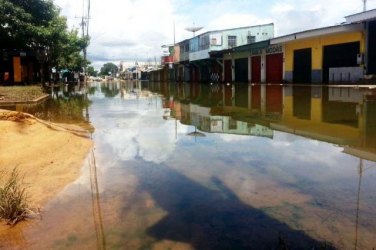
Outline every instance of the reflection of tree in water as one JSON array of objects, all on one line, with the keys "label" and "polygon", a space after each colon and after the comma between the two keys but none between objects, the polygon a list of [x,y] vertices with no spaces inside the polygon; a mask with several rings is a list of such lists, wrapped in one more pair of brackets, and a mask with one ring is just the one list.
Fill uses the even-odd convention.
[{"label": "reflection of tree in water", "polygon": [[163,219],[148,229],[147,233],[158,240],[169,240],[189,243],[196,249],[334,249],[326,243],[315,240],[302,231],[296,230],[283,223],[272,218],[260,210],[243,203],[219,178],[212,177],[211,182],[215,188],[210,189],[195,182],[181,174],[165,166],[156,166],[145,163],[142,168],[135,169],[140,181],[140,189],[149,193],[157,203],[167,214]]},{"label": "reflection of tree in water", "polygon": [[88,87],[88,91],[87,91],[89,95],[94,95],[97,89],[96,87]]},{"label": "reflection of tree in water", "polygon": [[105,97],[107,97],[111,98],[117,96],[119,93],[120,92],[116,85],[116,84],[105,86],[107,85],[102,84],[101,87],[101,92],[104,93]]},{"label": "reflection of tree in water", "polygon": [[91,101],[86,98],[84,94],[74,94],[67,97],[59,95],[56,95],[52,98],[36,106],[30,107],[25,107],[24,111],[32,114],[39,118],[53,122],[69,123],[73,123],[86,122],[85,114],[84,110],[88,108],[91,104]]}]

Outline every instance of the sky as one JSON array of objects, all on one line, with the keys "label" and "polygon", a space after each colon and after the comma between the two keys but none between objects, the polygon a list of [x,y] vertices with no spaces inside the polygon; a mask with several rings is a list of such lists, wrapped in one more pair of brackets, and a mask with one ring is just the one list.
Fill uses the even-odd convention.
[{"label": "sky", "polygon": [[[117,64],[121,61],[130,66],[136,62],[154,63],[155,60],[160,61],[161,51],[161,45],[174,43],[174,25],[175,27],[175,41],[178,42],[192,37],[192,33],[185,30],[186,27],[197,26],[205,27],[198,34],[208,31],[270,23],[273,22],[275,26],[275,36],[280,36],[304,30],[339,24],[345,21],[344,16],[363,11],[363,0],[236,0],[111,0],[91,0],[91,5],[89,31],[91,38],[91,43],[88,49],[88,58],[94,67],[98,69],[106,62],[113,62]],[[87,7],[88,0],[53,0],[61,9],[61,13],[68,18],[69,27],[79,29],[80,19]],[[367,0],[367,10],[376,8],[376,0]]]}]

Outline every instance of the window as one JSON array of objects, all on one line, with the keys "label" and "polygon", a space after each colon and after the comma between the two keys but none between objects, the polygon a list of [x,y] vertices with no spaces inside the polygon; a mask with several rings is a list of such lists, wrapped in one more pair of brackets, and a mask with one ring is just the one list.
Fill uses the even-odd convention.
[{"label": "window", "polygon": [[197,52],[199,49],[199,38],[197,37],[192,38],[189,42],[190,42],[189,46],[190,52]]},{"label": "window", "polygon": [[229,48],[236,47],[237,45],[237,37],[235,36],[228,36],[228,46]]},{"label": "window", "polygon": [[200,37],[200,41],[199,50],[204,50],[209,49],[209,35],[205,35],[205,36]]},{"label": "window", "polygon": [[247,38],[247,44],[255,43],[256,39],[256,38],[257,37],[248,35]]}]

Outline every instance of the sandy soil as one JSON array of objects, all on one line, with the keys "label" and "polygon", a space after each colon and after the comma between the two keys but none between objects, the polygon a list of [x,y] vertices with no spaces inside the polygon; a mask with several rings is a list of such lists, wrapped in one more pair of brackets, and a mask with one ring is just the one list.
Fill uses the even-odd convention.
[{"label": "sandy soil", "polygon": [[[14,168],[17,167],[21,175],[24,175],[24,181],[28,196],[30,207],[35,209],[42,208],[45,203],[53,197],[67,185],[77,179],[84,162],[92,146],[92,142],[89,138],[87,132],[81,128],[70,125],[56,124],[46,122],[38,119],[28,114],[10,111],[0,110],[0,170],[10,171]],[[0,232],[2,226],[0,223]]]}]

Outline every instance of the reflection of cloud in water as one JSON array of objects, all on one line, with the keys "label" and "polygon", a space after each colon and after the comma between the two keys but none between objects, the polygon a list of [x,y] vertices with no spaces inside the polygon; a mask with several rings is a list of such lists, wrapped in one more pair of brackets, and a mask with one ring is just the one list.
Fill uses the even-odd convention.
[{"label": "reflection of cloud in water", "polygon": [[205,158],[215,155],[217,156],[210,160],[213,164],[217,161],[227,161],[228,166],[234,164],[233,160],[237,162],[241,162],[245,165],[255,160],[258,162],[257,167],[262,171],[267,172],[272,170],[272,169],[285,172],[291,174],[310,179],[319,180],[334,178],[338,177],[338,171],[341,171],[341,178],[352,178],[356,170],[354,168],[357,164],[357,160],[355,157],[342,153],[343,148],[329,143],[308,139],[300,136],[279,132],[274,132],[274,137],[272,140],[268,138],[231,135],[218,135],[214,134],[212,138],[214,147],[205,147],[205,145],[197,145],[195,157],[201,155]]},{"label": "reflection of cloud in water", "polygon": [[[167,121],[162,119],[163,114],[163,110],[142,111],[136,114],[133,110],[132,115],[128,116],[129,109],[121,115],[122,118],[118,119],[116,124],[111,126],[115,126],[106,130],[106,133],[101,136],[102,141],[109,147],[110,147],[117,158],[124,161],[133,159],[138,156],[147,161],[158,163],[165,162],[174,150],[176,141],[175,136],[175,127],[176,125],[174,120],[169,120]],[[186,133],[186,126],[180,125],[179,123],[177,132],[180,134],[182,133]]]},{"label": "reflection of cloud in water", "polygon": [[246,135],[242,135],[226,134],[219,134],[218,137],[222,140],[226,142],[230,142],[243,141],[250,141],[255,138],[252,136]]}]

